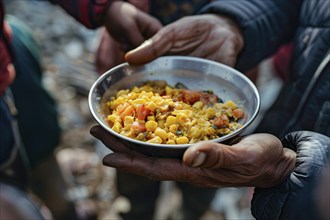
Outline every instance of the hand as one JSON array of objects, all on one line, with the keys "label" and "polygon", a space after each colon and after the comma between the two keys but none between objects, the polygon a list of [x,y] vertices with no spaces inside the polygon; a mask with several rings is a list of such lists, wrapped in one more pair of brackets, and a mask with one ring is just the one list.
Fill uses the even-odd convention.
[{"label": "hand", "polygon": [[206,187],[241,186],[249,186],[270,187],[282,181],[291,171],[294,167],[296,154],[292,150],[282,147],[280,140],[273,136],[268,134],[257,134],[248,136],[244,138],[238,143],[231,146],[212,142],[204,142],[198,143],[187,149],[183,156],[183,160],[176,159],[148,157],[131,150],[116,138],[99,126],[96,126],[91,129],[91,134],[100,140],[109,148],[114,152],[104,157],[103,162],[105,166],[117,168],[118,170],[144,176],[152,180],[163,181],[167,180],[183,182],[187,182],[193,185]]},{"label": "hand", "polygon": [[[316,214],[322,214],[321,209],[314,213],[313,212],[314,208],[319,205],[325,205],[321,203],[329,200],[329,185],[327,185],[327,189],[322,187],[321,183],[325,183],[324,178],[330,177],[321,175],[326,166],[330,164],[330,137],[315,132],[307,131],[300,131],[287,134],[283,139],[282,142],[284,146],[292,149],[297,152],[296,161],[296,165],[294,169],[286,179],[274,187],[265,189],[263,188],[256,188],[253,197],[251,205],[251,212],[256,219],[324,219],[320,217],[310,216],[311,213]],[[325,203],[327,208],[323,214],[329,213],[329,203]],[[313,194],[319,191],[317,190],[323,190],[322,194]],[[305,211],[307,207],[309,211]],[[329,178],[327,182],[329,183]]]},{"label": "hand", "polygon": [[120,44],[114,40],[112,38],[104,28],[101,32],[99,44],[96,51],[95,60],[96,70],[100,75],[104,73],[111,68],[124,62],[125,62],[124,57],[124,48],[122,48]]},{"label": "hand", "polygon": [[147,39],[154,35],[162,26],[158,20],[140,10],[131,4],[123,1],[113,1],[108,8],[107,13],[105,19],[104,25],[112,37],[118,42],[122,44],[126,51],[139,45]]},{"label": "hand", "polygon": [[125,56],[126,61],[132,64],[143,64],[163,55],[188,55],[198,57],[205,58],[223,63],[233,67],[235,65],[237,57],[243,46],[243,38],[239,29],[235,23],[227,17],[210,14],[205,15],[198,15],[185,17],[164,27],[150,39],[134,50],[128,52]]}]

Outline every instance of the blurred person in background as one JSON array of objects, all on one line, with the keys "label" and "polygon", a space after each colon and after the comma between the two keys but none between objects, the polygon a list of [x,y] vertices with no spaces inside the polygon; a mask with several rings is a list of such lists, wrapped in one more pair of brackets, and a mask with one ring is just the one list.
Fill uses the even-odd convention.
[{"label": "blurred person in background", "polygon": [[[52,218],[40,212],[40,208],[30,196],[28,192],[32,188],[34,192],[50,210],[53,219],[96,219],[97,215],[95,208],[80,210],[67,196],[65,183],[54,154],[54,150],[59,142],[60,130],[57,119],[56,105],[53,99],[44,89],[41,83],[42,71],[38,46],[34,39],[31,31],[23,22],[13,17],[5,17],[4,3],[0,0],[0,124],[0,175],[1,219],[33,219]],[[132,47],[137,46],[156,32],[160,26],[159,22],[147,14],[141,13],[125,2],[116,2],[108,0],[50,0],[53,4],[58,4],[71,15],[88,28],[97,28],[103,25],[109,30],[116,28],[120,30],[126,43]],[[133,34],[141,38],[131,38]]]},{"label": "blurred person in background", "polygon": [[[242,1],[219,0],[211,3],[200,10],[201,15],[189,16],[167,25],[136,49],[129,52],[124,56],[130,64],[143,64],[163,55],[173,54],[188,55],[210,59],[232,66],[243,72],[252,69],[262,60],[272,55],[284,44],[291,42],[292,46],[289,67],[289,75],[278,97],[257,128],[254,133],[270,133],[249,135],[233,146],[214,143],[199,143],[188,149],[183,156],[183,163],[179,160],[147,157],[130,150],[100,127],[92,128],[91,133],[116,153],[104,157],[104,164],[128,172],[147,177],[154,180],[168,180],[188,182],[201,186],[256,186],[252,202],[252,214],[258,219],[300,219],[301,214],[305,217],[319,214],[297,208],[297,201],[310,198],[304,192],[320,178],[326,178],[320,175],[329,160],[330,112],[330,98],[329,94],[330,82],[330,22],[330,2],[302,0],[292,1],[260,1],[256,0]],[[322,197],[323,207],[328,205],[327,200]],[[329,185],[320,189],[327,190]],[[167,172],[176,169],[175,173]]]},{"label": "blurred person in background", "polygon": [[[131,204],[131,208],[129,212],[120,214],[123,219],[153,219],[155,214],[156,202],[159,197],[161,182],[157,181],[151,181],[143,177],[122,172],[116,172],[116,187],[119,194],[127,198]],[[153,1],[147,0],[128,0],[127,2],[132,4],[138,9],[152,15],[155,19],[159,20],[162,25],[166,25],[183,17],[194,14],[202,7],[209,3],[209,0],[175,0],[165,1],[157,0]],[[179,218],[188,220],[199,219],[209,208],[217,189],[211,188],[194,187],[189,184],[177,182],[176,185],[182,193],[182,206],[178,213],[173,214]],[[101,34],[98,48],[96,54],[96,70],[100,75],[112,67],[125,62],[124,55],[127,50],[132,48],[119,39],[115,39],[104,29]]]}]

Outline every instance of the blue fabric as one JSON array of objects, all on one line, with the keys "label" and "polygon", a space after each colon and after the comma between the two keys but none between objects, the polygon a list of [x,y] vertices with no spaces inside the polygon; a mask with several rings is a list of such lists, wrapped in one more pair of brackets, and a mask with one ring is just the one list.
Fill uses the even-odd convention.
[{"label": "blue fabric", "polygon": [[22,24],[16,21],[12,22],[10,19],[9,23],[13,31],[13,36],[12,47],[16,58],[14,64],[17,75],[13,83],[10,87],[14,96],[16,108],[18,109],[18,113],[17,117],[20,134],[32,167],[34,166],[52,154],[56,146],[58,145],[60,136],[60,130],[57,118],[57,111],[55,102],[43,87],[41,82],[42,76],[42,71],[39,60],[35,59],[39,56],[34,53],[39,50],[36,43],[33,39],[30,34]]},{"label": "blue fabric", "polygon": [[[320,219],[315,204],[315,196],[313,196],[313,191],[320,175],[324,168],[329,162],[330,154],[330,137],[313,132],[303,131],[287,134],[282,141],[284,146],[297,152],[296,167],[286,180],[274,187],[270,188],[256,188],[255,191],[252,202],[252,212],[256,219],[297,219],[301,220],[314,219]],[[308,210],[303,208],[308,207]]]},{"label": "blue fabric", "polygon": [[229,16],[234,19],[241,29],[244,40],[244,47],[239,56],[236,68],[244,72],[249,69],[256,66],[259,62],[273,54],[285,43],[290,42],[294,45],[290,64],[289,65],[290,75],[284,85],[278,97],[259,125],[255,132],[262,132],[271,133],[279,137],[283,137],[287,133],[295,131],[304,130],[316,131],[329,136],[329,126],[324,126],[319,122],[328,120],[326,112],[329,112],[323,104],[330,101],[330,66],[329,62],[320,75],[307,99],[306,104],[296,120],[289,123],[295,113],[305,91],[312,79],[318,67],[326,55],[330,47],[330,1],[291,0],[293,1],[277,0],[269,0],[265,1],[255,0],[242,0],[238,1],[222,0],[217,0],[209,4],[200,11],[200,13],[217,13]]},{"label": "blue fabric", "polygon": [[152,0],[154,1],[149,1],[150,3],[150,14],[160,20],[160,22],[164,25],[166,25],[175,21],[185,16],[193,15],[193,14],[197,13],[198,10],[210,2],[212,0]]},{"label": "blue fabric", "polygon": [[212,13],[226,15],[232,18],[240,26],[244,39],[244,46],[243,50],[239,56],[236,68],[241,71],[247,71],[256,66],[260,61],[274,53],[278,48],[282,44],[289,41],[292,37],[297,27],[298,13],[299,5],[294,0],[286,1],[280,0],[276,1],[244,0],[237,1],[225,0],[218,0],[212,2],[202,9],[199,13]]},{"label": "blue fabric", "polygon": [[[17,120],[22,140],[31,166],[35,165],[53,153],[54,148],[58,145],[60,136],[60,130],[57,118],[56,106],[54,101],[45,90],[42,86],[41,82],[42,72],[38,58],[40,56],[36,53],[38,50],[37,45],[32,36],[22,24],[16,20],[9,20],[13,32],[12,47],[14,54],[16,58],[14,64],[16,72],[16,77],[10,88],[14,97],[15,105],[18,111]],[[0,164],[2,165],[7,162],[14,146],[14,137],[12,129],[12,124],[13,117],[10,112],[7,105],[1,96],[0,101]]]},{"label": "blue fabric", "polygon": [[4,97],[0,97],[0,166],[3,166],[8,160],[11,153],[13,149],[14,143],[14,138],[13,134],[11,120],[12,122],[12,116],[6,103],[4,100]]}]

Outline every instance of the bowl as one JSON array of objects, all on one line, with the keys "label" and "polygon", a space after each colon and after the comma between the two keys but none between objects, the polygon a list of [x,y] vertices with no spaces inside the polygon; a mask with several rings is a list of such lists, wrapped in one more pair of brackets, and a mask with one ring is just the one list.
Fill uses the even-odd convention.
[{"label": "bowl", "polygon": [[135,66],[124,63],[109,70],[99,77],[92,86],[89,93],[88,102],[91,113],[97,122],[100,125],[111,134],[118,137],[132,149],[146,155],[159,157],[180,158],[184,152],[192,144],[159,144],[149,143],[129,138],[114,131],[110,128],[106,120],[106,116],[101,110],[101,103],[109,99],[122,89],[128,89],[150,80],[165,80],[168,84],[173,86],[178,83],[186,85],[189,89],[198,90],[211,90],[224,101],[229,99],[242,106],[245,116],[238,121],[243,125],[239,129],[229,134],[216,139],[210,140],[214,142],[223,142],[231,140],[243,132],[251,124],[258,114],[260,106],[260,99],[259,94],[254,84],[244,75],[238,71],[230,67],[220,63],[200,58],[185,56],[164,56],[144,65]]}]

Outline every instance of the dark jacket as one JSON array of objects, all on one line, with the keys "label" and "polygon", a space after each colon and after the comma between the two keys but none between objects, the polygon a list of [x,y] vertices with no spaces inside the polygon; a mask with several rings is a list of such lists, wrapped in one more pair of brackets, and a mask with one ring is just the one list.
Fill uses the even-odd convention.
[{"label": "dark jacket", "polygon": [[320,196],[317,192],[321,186],[320,182],[324,180],[324,172],[329,172],[329,170],[324,170],[326,166],[330,167],[330,138],[321,134],[308,131],[301,131],[287,134],[282,141],[283,146],[291,149],[297,152],[296,166],[291,174],[281,183],[271,188],[256,188],[253,197],[251,205],[251,210],[253,215],[256,219],[267,220],[279,219],[298,220],[317,220],[325,219],[325,213],[320,213],[320,203],[325,200],[322,196],[329,197],[329,185],[327,189],[322,188],[321,190],[324,191]]},{"label": "dark jacket", "polygon": [[290,67],[290,75],[277,99],[257,128],[255,132],[266,132],[271,133],[281,138],[286,134],[293,131],[305,130],[318,132],[307,132],[291,133],[284,138],[284,147],[289,147],[297,152],[297,161],[295,169],[286,180],[277,186],[268,189],[262,188],[256,189],[252,201],[252,214],[258,219],[317,219],[316,212],[310,212],[305,209],[298,209],[303,206],[297,202],[306,200],[312,210],[313,206],[311,194],[313,187],[323,168],[329,161],[330,137],[330,49],[330,1],[326,0],[289,0],[219,0],[211,3],[202,9],[201,13],[215,13],[227,15],[234,19],[241,28],[244,39],[244,48],[238,59],[237,69],[244,71],[251,69],[264,59],[275,53],[280,46],[289,42],[293,42],[293,52]]},{"label": "dark jacket", "polygon": [[304,130],[316,131],[323,134],[330,136],[330,65],[328,61],[324,68],[318,74],[317,70],[330,48],[330,1],[324,0],[317,0],[313,1],[307,0],[289,0],[291,1],[281,0],[273,1],[249,0],[243,1],[222,0],[213,2],[202,9],[202,13],[216,13],[228,15],[234,19],[242,29],[244,40],[244,48],[238,59],[237,68],[242,71],[248,70],[254,67],[257,63],[275,53],[278,48],[285,43],[293,41],[293,50],[292,61],[290,67],[290,75],[281,92],[277,100],[265,116],[264,120],[261,122],[257,132],[266,132],[274,134],[280,137],[291,131]]}]

